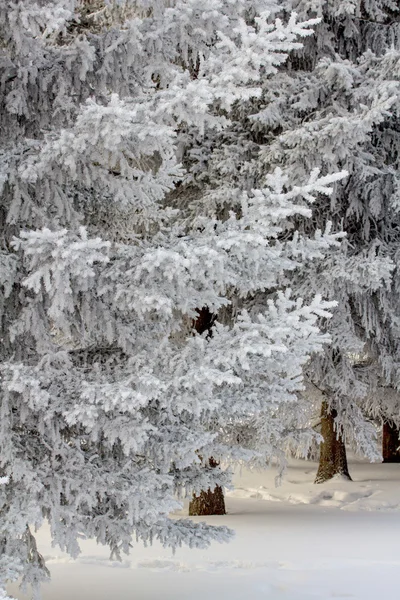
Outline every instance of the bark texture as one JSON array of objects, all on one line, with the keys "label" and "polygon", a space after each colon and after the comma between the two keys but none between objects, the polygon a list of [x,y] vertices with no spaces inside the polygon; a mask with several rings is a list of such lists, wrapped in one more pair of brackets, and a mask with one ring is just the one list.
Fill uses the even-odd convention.
[{"label": "bark texture", "polygon": [[393,424],[385,422],[383,426],[382,453],[384,463],[400,463],[400,450],[399,429]]},{"label": "bark texture", "polygon": [[345,445],[339,433],[335,430],[334,423],[337,413],[335,409],[330,409],[327,402],[323,400],[321,411],[321,433],[323,437],[323,441],[320,448],[320,459],[318,471],[316,476],[315,483],[323,483],[331,479],[336,475],[341,475],[351,481],[351,478],[348,469]]},{"label": "bark texture", "polygon": [[[226,513],[224,496],[222,488],[217,485],[213,491],[210,488],[206,491],[201,491],[198,496],[194,494],[189,506],[189,516],[225,515]],[[209,458],[210,467],[215,468],[219,465],[213,458]]]}]

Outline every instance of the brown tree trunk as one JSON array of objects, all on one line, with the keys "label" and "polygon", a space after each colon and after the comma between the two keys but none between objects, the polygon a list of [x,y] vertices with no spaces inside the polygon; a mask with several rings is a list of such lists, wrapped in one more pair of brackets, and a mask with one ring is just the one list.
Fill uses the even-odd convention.
[{"label": "brown tree trunk", "polygon": [[[226,513],[223,489],[217,485],[213,491],[210,488],[206,491],[202,490],[198,496],[194,494],[189,506],[189,516],[225,515]],[[207,331],[207,337],[212,337],[212,327],[215,320],[215,316],[206,306],[200,309],[197,309],[198,317],[194,320],[193,327],[200,335]],[[209,460],[210,467],[215,468],[219,465],[212,457]]]},{"label": "brown tree trunk", "polygon": [[399,429],[393,424],[385,422],[383,426],[382,452],[383,458],[383,463],[400,463],[400,452],[399,448],[400,446],[399,433],[400,435]]},{"label": "brown tree trunk", "polygon": [[207,306],[200,309],[195,309],[199,316],[193,320],[193,328],[201,335],[207,331],[207,338],[212,337],[212,327],[215,321],[216,317],[209,309]]},{"label": "brown tree trunk", "polygon": [[345,445],[339,433],[335,430],[334,423],[337,413],[335,409],[330,409],[327,402],[323,400],[321,411],[321,433],[323,437],[323,441],[320,447],[320,459],[318,471],[316,476],[315,483],[323,483],[331,479],[336,475],[341,475],[351,481],[351,478],[348,469]]},{"label": "brown tree trunk", "polygon": [[[189,506],[189,516],[225,515],[226,513],[223,490],[220,486],[216,486],[213,492],[209,487],[207,491],[201,491],[198,496],[194,494]],[[218,467],[218,463],[212,458],[210,458],[209,463],[212,468]]]}]

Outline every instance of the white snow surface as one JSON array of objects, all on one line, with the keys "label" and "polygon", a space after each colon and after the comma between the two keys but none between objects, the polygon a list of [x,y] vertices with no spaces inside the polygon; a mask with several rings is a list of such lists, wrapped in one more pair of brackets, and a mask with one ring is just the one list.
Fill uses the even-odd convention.
[{"label": "white snow surface", "polygon": [[[400,529],[400,465],[352,462],[350,466],[353,482],[337,479],[325,484],[313,485],[316,463],[292,460],[282,485],[275,488],[275,471],[257,472],[242,471],[235,474],[235,489],[227,493],[227,516],[207,518],[210,523],[227,525],[237,531],[234,540],[228,544],[213,544],[207,551],[182,548],[174,554],[157,544],[146,548],[134,542],[131,554],[120,562],[109,561],[107,549],[90,540],[82,541],[82,552],[78,560],[72,560],[56,548],[52,547],[48,528],[44,527],[37,533],[38,547],[45,557],[52,574],[52,581],[43,587],[43,600],[206,600],[219,599],[240,600],[304,600],[342,598],[376,600],[382,597],[397,597],[400,563],[399,539]],[[14,586],[10,586],[10,592],[20,600],[27,598]]]}]

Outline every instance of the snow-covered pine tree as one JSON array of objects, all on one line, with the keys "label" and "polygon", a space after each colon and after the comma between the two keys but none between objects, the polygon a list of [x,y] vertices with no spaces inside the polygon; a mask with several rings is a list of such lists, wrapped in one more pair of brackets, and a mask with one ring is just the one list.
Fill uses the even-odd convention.
[{"label": "snow-covered pine tree", "polygon": [[278,165],[286,169],[296,181],[317,166],[322,173],[343,169],[349,171],[349,178],[337,187],[329,202],[323,196],[315,202],[312,220],[297,219],[296,229],[306,235],[323,226],[327,219],[333,222],[333,231],[345,230],[347,237],[340,250],[321,262],[315,261],[297,272],[299,278],[295,286],[304,298],[310,298],[318,289],[325,297],[337,299],[338,307],[328,325],[333,342],[322,355],[315,356],[308,369],[309,382],[322,400],[322,427],[326,434],[317,481],[323,481],[338,473],[348,476],[344,440],[372,460],[379,459],[375,438],[375,430],[367,417],[372,414],[395,424],[400,424],[399,402],[391,400],[383,401],[382,388],[399,389],[399,283],[397,266],[399,258],[399,129],[400,15],[398,3],[390,0],[342,1],[287,0],[281,15],[296,9],[302,18],[320,17],[315,36],[306,39],[303,49],[293,53],[277,75],[264,87],[262,96],[242,106],[241,134],[247,141],[247,148],[255,145],[261,149],[256,169],[267,172]]},{"label": "snow-covered pine tree", "polygon": [[[284,419],[277,416],[277,406],[294,400],[302,384],[301,369],[313,351],[320,350],[328,338],[319,332],[316,321],[331,307],[318,296],[304,304],[288,291],[279,293],[260,314],[240,313],[233,326],[216,323],[211,340],[196,333],[192,325],[202,306],[217,314],[234,299],[278,286],[283,274],[339,245],[330,231],[310,237],[293,235],[289,219],[312,214],[306,203],[332,191],[330,186],[343,175],[320,176],[315,170],[292,187],[278,169],[252,185],[232,191],[224,182],[200,198],[181,164],[191,150],[206,158],[210,133],[227,128],[234,103],[259,95],[260,77],[273,79],[290,50],[300,47],[299,39],[310,34],[313,21],[298,24],[295,17],[273,23],[266,11],[274,3],[234,1],[130,2],[106,3],[69,0],[6,2],[0,5],[1,63],[1,283],[0,554],[0,590],[6,581],[20,578],[38,595],[41,580],[48,574],[31,530],[48,520],[54,542],[75,557],[79,552],[79,537],[92,537],[109,546],[114,557],[129,550],[133,534],[145,543],[157,539],[173,548],[183,543],[199,546],[228,538],[228,530],[169,518],[183,495],[229,483],[229,474],[217,469],[203,469],[201,457],[242,459],[256,454],[229,437],[229,422],[253,415],[272,415],[264,434],[264,455],[285,427]],[[226,213],[212,208],[222,200]]]}]

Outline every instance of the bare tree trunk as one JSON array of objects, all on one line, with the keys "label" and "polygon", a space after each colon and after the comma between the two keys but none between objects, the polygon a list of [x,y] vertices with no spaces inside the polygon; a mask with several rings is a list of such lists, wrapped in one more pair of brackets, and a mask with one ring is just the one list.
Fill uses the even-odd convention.
[{"label": "bare tree trunk", "polygon": [[382,453],[384,463],[400,463],[400,450],[399,429],[393,424],[385,422],[383,426]]},{"label": "bare tree trunk", "polygon": [[[189,516],[225,515],[226,513],[223,490],[220,486],[216,486],[213,492],[210,488],[206,491],[201,491],[198,496],[194,494],[189,506]],[[216,468],[219,464],[211,457],[208,462],[212,468]]]},{"label": "bare tree trunk", "polygon": [[320,459],[318,471],[316,476],[315,483],[323,483],[331,479],[336,475],[341,475],[351,481],[351,478],[348,469],[345,445],[340,435],[334,428],[334,423],[337,413],[335,409],[330,409],[327,402],[323,400],[321,411],[321,433],[323,437],[323,441],[320,448]]},{"label": "bare tree trunk", "polygon": [[[189,506],[189,516],[226,515],[224,496],[223,490],[220,486],[216,486],[213,492],[210,488],[206,491],[202,490],[198,496],[194,494]],[[200,335],[207,331],[207,337],[212,337],[212,327],[215,320],[215,316],[206,306],[200,309],[197,309],[198,315],[197,319],[193,323],[194,328]],[[215,468],[219,465],[212,457],[209,460],[210,467]]]}]

